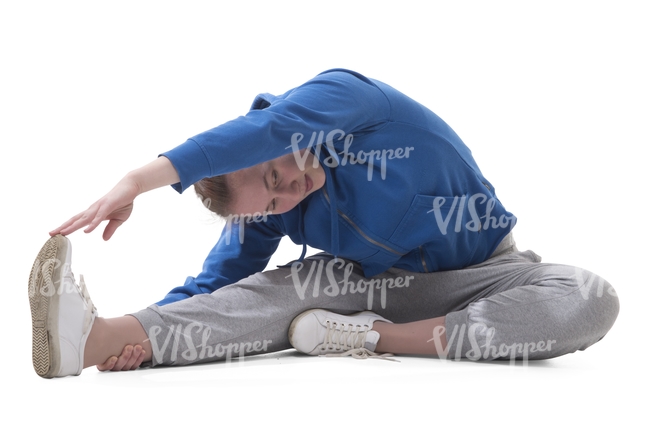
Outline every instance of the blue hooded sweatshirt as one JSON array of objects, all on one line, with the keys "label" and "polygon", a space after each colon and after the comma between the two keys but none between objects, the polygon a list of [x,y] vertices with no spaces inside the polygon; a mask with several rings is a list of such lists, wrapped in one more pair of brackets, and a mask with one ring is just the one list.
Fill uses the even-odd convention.
[{"label": "blue hooded sweatshirt", "polygon": [[450,127],[429,109],[387,85],[348,70],[334,69],[320,74],[306,83],[279,96],[261,94],[256,97],[249,113],[196,136],[163,155],[171,160],[181,180],[173,186],[179,193],[203,178],[226,174],[271,160],[307,147],[320,159],[326,175],[325,186],[312,193],[291,210],[282,214],[228,221],[218,242],[205,260],[202,272],[196,277],[188,277],[184,285],[173,289],[158,305],[162,305],[212,291],[264,270],[283,236],[287,235],[297,244],[307,245],[359,263],[368,278],[393,267],[419,272],[431,272],[464,268],[485,261],[516,223],[516,218],[502,206],[491,183],[484,178],[467,147]]}]

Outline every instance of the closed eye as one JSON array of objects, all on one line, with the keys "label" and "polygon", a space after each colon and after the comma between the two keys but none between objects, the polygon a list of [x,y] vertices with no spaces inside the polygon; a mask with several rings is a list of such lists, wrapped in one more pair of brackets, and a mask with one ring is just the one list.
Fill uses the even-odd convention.
[{"label": "closed eye", "polygon": [[[275,169],[272,172],[272,183],[273,187],[277,187],[278,185],[278,173]],[[271,203],[270,210],[272,212],[274,212],[276,208],[277,204],[277,200],[274,198]]]},{"label": "closed eye", "polygon": [[[268,182],[267,184],[266,175],[263,176],[263,179],[265,186],[268,191],[271,191],[271,188],[274,188],[278,186],[278,174],[276,170],[272,170],[271,177],[271,186],[270,188]],[[266,209],[266,212],[271,212],[271,213],[276,209],[277,203],[275,198],[274,198]]]}]

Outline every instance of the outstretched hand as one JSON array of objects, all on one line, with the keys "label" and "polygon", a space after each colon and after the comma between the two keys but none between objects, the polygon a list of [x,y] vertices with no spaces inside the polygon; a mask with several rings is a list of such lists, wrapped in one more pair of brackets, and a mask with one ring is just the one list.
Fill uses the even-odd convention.
[{"label": "outstretched hand", "polygon": [[93,204],[86,210],[76,215],[49,233],[51,237],[57,234],[68,235],[85,226],[84,233],[90,233],[103,221],[109,221],[103,233],[103,240],[109,240],[118,227],[122,225],[129,217],[133,209],[133,201],[140,192],[138,184],[126,176],[107,194]]},{"label": "outstretched hand", "polygon": [[109,221],[103,233],[104,240],[109,240],[116,230],[120,226],[129,218],[133,209],[133,202],[138,195],[163,186],[174,184],[180,181],[179,175],[168,158],[161,156],[144,166],[128,173],[110,192],[90,206],[87,210],[76,215],[49,233],[51,237],[57,234],[68,235],[83,227],[85,233],[91,232],[103,221]]},{"label": "outstretched hand", "polygon": [[122,371],[135,370],[141,365],[145,358],[145,350],[139,345],[134,346],[130,345],[126,345],[119,357],[115,356],[110,357],[102,364],[96,366],[99,371]]}]

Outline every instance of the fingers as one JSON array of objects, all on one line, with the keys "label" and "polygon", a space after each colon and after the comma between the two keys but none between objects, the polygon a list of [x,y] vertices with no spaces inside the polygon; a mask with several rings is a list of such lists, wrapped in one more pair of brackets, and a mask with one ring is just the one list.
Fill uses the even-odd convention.
[{"label": "fingers", "polygon": [[134,346],[126,345],[119,357],[113,356],[104,363],[97,366],[98,370],[103,371],[109,370],[114,371],[124,371],[137,369],[142,363],[145,357],[145,350],[139,345]]},{"label": "fingers", "polygon": [[133,354],[133,346],[127,344],[124,348],[122,353],[112,369],[114,371],[124,370],[128,370],[130,368],[126,368],[127,364],[131,361]]},{"label": "fingers", "polygon": [[112,236],[118,227],[122,225],[123,221],[121,220],[117,220],[113,219],[115,220],[110,220],[103,232],[103,240],[108,241]]},{"label": "fingers", "polygon": [[109,358],[103,364],[99,365],[96,366],[99,371],[104,371],[111,370],[117,361],[119,359],[115,356],[113,356]]},{"label": "fingers", "polygon": [[[111,208],[110,204],[106,204],[102,199],[94,204],[85,211],[78,214],[73,217],[54,230],[50,232],[51,236],[58,234],[64,235],[68,235],[76,231],[85,226],[84,233],[90,233],[95,229],[107,218],[107,213]],[[114,232],[116,227],[111,231]]]},{"label": "fingers", "polygon": [[78,214],[71,218],[54,230],[49,232],[51,236],[58,234],[64,235],[68,235],[85,226],[89,226],[85,230],[85,232],[90,232],[103,220],[99,214],[99,206],[95,204],[85,211]]},{"label": "fingers", "polygon": [[122,180],[108,193],[93,204],[85,211],[78,214],[68,220],[60,226],[50,232],[51,236],[58,234],[67,235],[72,233],[85,226],[84,232],[89,233],[96,229],[103,221],[108,221],[117,220],[104,231],[104,239],[108,240],[119,226],[130,217],[133,207],[133,202],[139,194],[139,185],[127,176]]},{"label": "fingers", "polygon": [[[138,345],[131,348],[131,354],[129,358],[126,363],[122,366],[121,370],[133,370],[137,368],[136,364],[142,353],[142,347]],[[118,359],[116,366],[119,365],[120,361]]]},{"label": "fingers", "polygon": [[103,236],[104,240],[109,240],[118,228],[128,219],[132,212],[133,206],[132,202],[118,208],[116,204],[103,198],[83,212],[73,217],[67,221],[58,228],[50,232],[50,237],[58,234],[67,235],[72,233],[85,226],[84,233],[89,233],[96,229],[104,220],[109,222],[104,230]]},{"label": "fingers", "polygon": [[67,235],[73,231],[68,230],[80,219],[84,217],[84,213],[80,213],[71,218],[65,222],[55,229],[49,232],[50,235],[53,236],[57,234]]}]

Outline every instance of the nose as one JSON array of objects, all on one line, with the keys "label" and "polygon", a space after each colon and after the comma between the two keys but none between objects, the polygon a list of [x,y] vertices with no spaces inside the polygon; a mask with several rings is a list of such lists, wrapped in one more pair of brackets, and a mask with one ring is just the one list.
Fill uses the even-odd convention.
[{"label": "nose", "polygon": [[287,200],[298,201],[302,198],[302,193],[299,182],[295,180],[288,182],[283,182],[276,190],[276,196],[283,199]]}]

